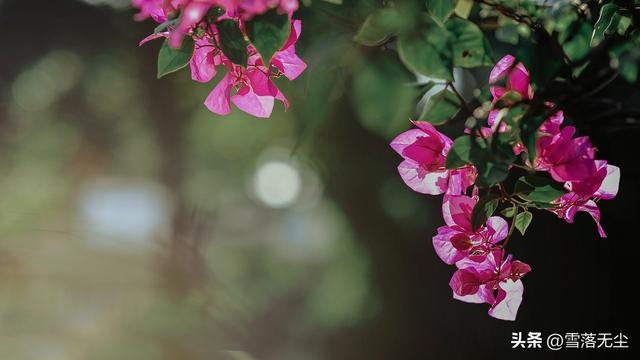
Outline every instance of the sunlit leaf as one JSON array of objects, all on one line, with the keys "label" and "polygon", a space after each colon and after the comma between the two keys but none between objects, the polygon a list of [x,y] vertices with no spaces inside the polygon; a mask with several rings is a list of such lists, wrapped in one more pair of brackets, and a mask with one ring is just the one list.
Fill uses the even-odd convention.
[{"label": "sunlit leaf", "polygon": [[448,45],[448,38],[449,34],[446,30],[438,28],[437,26],[433,26],[428,29],[419,33],[401,37],[398,42],[398,48],[400,57],[406,66],[413,71],[437,79],[453,80],[452,67],[451,51]]},{"label": "sunlit leaf", "polygon": [[451,44],[453,52],[453,66],[469,68],[477,67],[483,65],[483,59],[485,56],[485,48],[484,35],[478,26],[471,22],[457,17],[453,17],[447,22],[446,27],[453,35],[451,39]]},{"label": "sunlit leaf", "polygon": [[563,187],[562,184],[555,181],[549,176],[539,173],[534,175],[524,176],[518,179],[514,191],[522,198],[530,201],[544,203],[549,203],[558,198],[566,193],[566,191]]},{"label": "sunlit leaf", "polygon": [[458,0],[427,0],[427,10],[437,22],[443,23],[452,15],[457,4]]},{"label": "sunlit leaf", "polygon": [[418,120],[429,122],[435,125],[440,125],[445,123],[455,115],[459,111],[461,104],[460,99],[451,91],[447,89],[444,89],[439,92],[429,97],[425,106]]}]

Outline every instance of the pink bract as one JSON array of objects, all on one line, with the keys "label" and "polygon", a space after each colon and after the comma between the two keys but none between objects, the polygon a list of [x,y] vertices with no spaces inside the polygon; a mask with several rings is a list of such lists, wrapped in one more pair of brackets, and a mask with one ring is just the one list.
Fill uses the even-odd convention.
[{"label": "pink bract", "polygon": [[478,200],[477,197],[469,197],[462,195],[445,196],[442,207],[442,211],[446,226],[439,227],[436,234],[432,239],[434,248],[438,256],[446,263],[451,265],[462,259],[467,257],[476,261],[482,261],[494,246],[506,238],[508,231],[508,224],[503,218],[496,216],[489,217],[485,224],[474,230],[471,224],[472,212]]},{"label": "pink bract", "polygon": [[456,263],[458,269],[453,275],[449,283],[455,299],[471,303],[487,303],[491,305],[488,314],[493,317],[503,320],[515,320],[523,296],[524,288],[521,278],[532,269],[528,264],[518,261],[511,261],[511,255],[506,256],[505,260],[501,260],[504,256],[502,249],[495,249],[488,254],[482,262],[466,259],[461,260]]},{"label": "pink bract", "polygon": [[592,216],[596,224],[599,235],[604,238],[606,234],[600,223],[601,215],[598,207],[596,201],[601,199],[606,200],[612,199],[617,195],[620,176],[620,169],[612,165],[608,165],[606,161],[602,160],[596,160],[596,171],[588,178],[582,181],[576,182],[567,182],[565,185],[570,192],[565,194],[555,201],[557,208],[552,210],[559,217],[572,224],[576,213],[580,211],[585,212]]},{"label": "pink bract", "polygon": [[476,175],[475,169],[471,166],[467,166],[457,169],[446,169],[445,164],[447,154],[452,145],[452,140],[438,131],[430,124],[426,122],[417,121],[413,123],[417,128],[409,130],[397,136],[389,145],[404,159],[397,168],[404,182],[413,190],[420,193],[435,195],[444,193],[451,194],[461,194],[474,183]]},{"label": "pink bract", "polygon": [[[204,27],[202,19],[212,7],[220,6],[227,12],[220,17],[240,21],[240,28],[244,30],[244,22],[254,16],[275,8],[281,14],[288,13],[289,19],[298,7],[298,0],[133,0],[133,6],[140,8],[140,12],[135,18],[139,20],[150,17],[159,22],[165,22],[171,13],[180,13],[177,23],[169,25],[165,31],[152,34],[141,41],[140,45],[158,38],[167,38],[171,47],[179,47],[184,36],[191,36],[195,43],[194,53],[189,63],[193,81],[205,83],[211,81],[216,75],[218,66],[224,67],[228,72],[214,88],[205,101],[206,108],[217,114],[226,115],[230,113],[232,103],[241,110],[257,117],[270,117],[276,100],[283,103],[286,111],[288,105],[288,101],[272,80],[282,76],[294,81],[306,68],[306,64],[296,55],[295,45],[301,33],[302,25],[300,20],[291,20],[291,29],[289,37],[281,49],[274,54],[269,65],[264,63],[256,50],[250,43],[246,48],[249,56],[247,67],[235,64],[226,57],[218,46],[219,41],[215,23]],[[196,35],[193,29],[197,26],[206,30],[203,34]]]}]

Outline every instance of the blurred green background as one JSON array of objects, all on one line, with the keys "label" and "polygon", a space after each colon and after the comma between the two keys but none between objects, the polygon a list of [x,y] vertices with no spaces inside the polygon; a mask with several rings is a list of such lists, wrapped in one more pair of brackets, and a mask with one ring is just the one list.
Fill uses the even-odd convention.
[{"label": "blurred green background", "polygon": [[[618,291],[626,265],[612,262],[616,239],[621,242],[624,223],[637,217],[637,210],[624,209],[625,202],[604,206],[604,223],[612,237],[599,241],[590,218],[580,216],[572,227],[545,213],[536,218],[526,240],[513,240],[515,254],[535,269],[524,281],[527,290],[517,323],[505,323],[486,317],[486,308],[453,301],[448,284],[452,269],[442,264],[432,250],[430,238],[441,221],[439,197],[423,197],[406,188],[395,172],[399,160],[386,144],[392,135],[407,128],[419,94],[393,52],[380,53],[357,47],[350,39],[363,17],[343,18],[335,5],[317,2],[299,12],[305,23],[298,51],[310,67],[295,83],[278,83],[293,105],[288,113],[278,106],[271,119],[255,119],[236,110],[224,118],[209,113],[201,103],[218,79],[204,85],[190,81],[187,70],[157,81],[155,67],[158,43],[138,48],[136,43],[153,29],[153,23],[135,23],[127,0],[46,1],[0,0],[0,29],[4,37],[0,58],[0,359],[299,359],[454,358],[468,354],[502,354],[509,351],[510,331],[545,330],[626,330],[631,302]],[[636,164],[605,136],[598,145],[611,162],[623,168],[623,181],[637,181]],[[562,244],[551,254],[535,242],[544,240],[552,226]],[[465,73],[468,94],[487,76],[483,73]],[[619,197],[633,201],[638,192],[623,185]],[[397,82],[387,82],[376,77],[380,68]],[[572,283],[553,281],[558,272]],[[387,106],[371,100],[390,96]]]}]

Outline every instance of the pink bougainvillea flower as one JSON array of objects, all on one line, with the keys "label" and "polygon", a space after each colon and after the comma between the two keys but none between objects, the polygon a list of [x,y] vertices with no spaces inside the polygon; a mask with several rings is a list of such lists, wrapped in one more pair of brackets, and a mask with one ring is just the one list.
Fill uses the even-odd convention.
[{"label": "pink bougainvillea flower", "polygon": [[[289,107],[288,101],[272,80],[272,76],[278,76],[283,75],[290,80],[295,80],[306,68],[306,64],[295,54],[295,44],[302,32],[302,24],[300,20],[292,20],[290,36],[281,49],[275,53],[270,64],[271,68],[265,65],[255,49],[250,45],[248,50],[252,54],[249,58],[247,68],[236,65],[225,59],[221,54],[219,58],[209,56],[205,63],[207,67],[211,64],[222,64],[228,69],[228,73],[207,97],[205,104],[210,111],[222,115],[230,114],[230,103],[235,104],[239,109],[257,117],[270,117],[276,99],[284,104],[285,110]],[[206,81],[211,79],[210,74],[202,78]],[[198,75],[201,70],[196,66]],[[277,73],[271,72],[273,67]],[[232,94],[235,89],[236,93]]]},{"label": "pink bougainvillea flower", "polygon": [[219,49],[205,36],[205,37],[195,40],[195,46],[194,53],[190,61],[190,68],[193,80],[199,82],[205,83],[210,81],[217,73],[216,67],[222,64],[226,59]]},{"label": "pink bougainvillea flower", "polygon": [[302,22],[299,20],[292,20],[290,36],[283,46],[281,50],[277,51],[272,58],[271,65],[278,69],[288,80],[294,80],[306,69],[307,65],[296,55],[295,44],[299,38],[302,30]]},{"label": "pink bougainvillea flower", "polygon": [[616,166],[607,164],[605,160],[596,160],[596,171],[589,177],[581,181],[567,182],[565,185],[570,192],[562,196],[554,202],[558,207],[551,210],[559,217],[570,223],[572,223],[577,212],[581,211],[589,213],[596,223],[599,235],[604,238],[606,234],[600,223],[601,214],[596,202],[601,199],[606,200],[614,198],[617,194],[619,185],[620,173],[620,169]]},{"label": "pink bougainvillea flower", "polygon": [[473,229],[471,219],[473,209],[479,198],[461,195],[445,196],[442,207],[442,211],[446,226],[439,227],[436,234],[432,239],[433,245],[438,256],[446,263],[451,265],[464,258],[468,257],[476,261],[483,261],[485,257],[495,245],[506,238],[508,233],[508,224],[503,218],[496,216],[489,217],[484,225],[477,229]]},{"label": "pink bougainvillea flower", "polygon": [[[220,115],[226,115],[230,113],[231,109],[230,104],[233,103],[240,109],[254,116],[265,118],[270,116],[273,109],[275,100],[281,101],[287,110],[288,106],[288,101],[266,73],[260,67],[254,66],[250,66],[246,68],[228,62],[224,65],[229,69],[228,72],[209,95],[205,101],[206,107],[211,111]],[[235,90],[235,94],[231,93]]]},{"label": "pink bougainvillea flower", "polygon": [[555,180],[560,182],[584,180],[589,177],[596,171],[595,157],[595,152],[588,137],[584,136],[582,137],[572,138],[576,130],[573,126],[566,126],[558,133],[554,135],[543,135],[537,141],[537,159],[534,164],[535,168],[538,170],[548,171]]},{"label": "pink bougainvillea flower", "polygon": [[496,64],[490,73],[489,80],[489,84],[492,85],[504,78],[506,78],[506,87],[496,86],[492,86],[490,90],[493,96],[494,101],[503,96],[506,92],[513,91],[517,92],[524,99],[529,100],[533,98],[533,90],[529,82],[529,74],[523,63],[520,62],[514,65],[516,60],[514,56],[510,55],[506,55],[500,60]]},{"label": "pink bougainvillea flower", "polygon": [[183,37],[196,25],[201,22],[203,18],[207,13],[208,11],[213,5],[212,1],[200,0],[201,1],[195,0],[187,3],[182,10],[181,15],[177,24],[171,33],[169,40],[169,45],[175,48],[179,48],[181,46]]},{"label": "pink bougainvillea flower", "polygon": [[449,283],[455,299],[471,303],[487,303],[491,305],[488,314],[493,317],[503,320],[515,320],[523,296],[524,288],[521,278],[532,269],[528,264],[518,261],[511,261],[511,254],[502,261],[503,249],[495,249],[488,254],[481,263],[470,259],[463,259],[455,263],[458,269],[453,275]]},{"label": "pink bougainvillea flower", "polygon": [[445,164],[447,154],[452,145],[452,140],[435,129],[431,124],[426,122],[417,121],[413,124],[418,128],[409,130],[397,136],[389,145],[405,159],[398,167],[399,173],[406,184],[416,192],[433,195],[445,193],[455,195],[463,193],[466,189],[474,183],[476,175],[475,168],[469,165],[458,169],[446,169]]},{"label": "pink bougainvillea flower", "polygon": [[155,21],[159,23],[166,21],[168,13],[172,10],[171,4],[163,0],[132,0],[132,6],[139,9],[139,12],[135,16],[135,20],[140,21],[144,20],[150,17]]}]

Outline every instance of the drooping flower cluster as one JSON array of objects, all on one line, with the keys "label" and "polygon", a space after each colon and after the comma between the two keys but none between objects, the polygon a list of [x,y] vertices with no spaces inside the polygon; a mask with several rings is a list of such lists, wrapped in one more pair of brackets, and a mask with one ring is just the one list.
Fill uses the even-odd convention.
[{"label": "drooping flower cluster", "polygon": [[[302,27],[301,21],[292,19],[293,12],[298,9],[298,0],[133,0],[133,5],[140,10],[135,19],[142,20],[150,17],[160,24],[154,33],[141,41],[140,45],[157,38],[165,38],[169,47],[176,49],[183,47],[185,37],[193,39],[193,49],[189,48],[191,77],[195,81],[205,83],[213,79],[219,67],[226,69],[226,74],[205,100],[205,106],[211,111],[220,115],[230,114],[232,103],[241,110],[254,116],[266,118],[270,116],[276,100],[282,102],[286,111],[290,103],[272,80],[283,76],[290,80],[297,78],[305,69],[306,65],[296,54],[295,45],[301,33]],[[269,33],[249,36],[247,27],[258,21],[268,24],[271,33],[274,29],[282,31],[275,34]],[[268,49],[261,49],[256,43],[271,47],[274,42],[280,46],[272,51]],[[284,30],[276,28],[284,17],[288,26]],[[272,36],[265,40],[252,41],[259,36]],[[283,30],[289,36],[280,39]]]},{"label": "drooping flower cluster", "polygon": [[[520,278],[531,270],[530,266],[520,261],[513,261],[505,246],[515,227],[523,233],[532,217],[529,208],[547,209],[571,223],[577,211],[585,211],[595,219],[600,236],[606,237],[600,223],[600,213],[596,204],[599,199],[612,199],[617,193],[620,174],[619,168],[595,158],[596,151],[587,137],[574,137],[576,130],[573,126],[562,126],[564,119],[563,112],[557,110],[544,121],[537,132],[534,160],[529,159],[528,149],[517,136],[511,136],[519,121],[508,123],[502,120],[506,110],[517,102],[528,104],[535,97],[527,69],[512,56],[508,54],[496,64],[489,76],[490,91],[493,97],[491,110],[488,114],[485,126],[466,130],[471,142],[488,143],[488,139],[504,136],[517,141],[509,143],[514,154],[521,156],[522,161],[518,168],[528,169],[529,173],[548,174],[551,182],[558,182],[558,196],[542,204],[538,198],[531,199],[517,192],[508,195],[502,183],[490,184],[487,195],[495,187],[501,192],[482,201],[476,181],[481,174],[473,160],[467,160],[466,164],[458,167],[447,167],[447,160],[453,146],[452,140],[438,131],[428,122],[413,122],[416,127],[397,136],[390,145],[403,159],[398,168],[401,177],[408,186],[416,192],[434,195],[443,194],[442,214],[446,225],[439,227],[432,240],[436,253],[444,262],[457,268],[450,282],[454,298],[465,302],[490,304],[489,315],[502,320],[515,320],[525,289]],[[512,217],[511,225],[501,216],[491,216],[496,208],[491,208],[480,224],[475,217],[486,212],[487,206],[490,202],[511,204],[511,213],[503,212],[507,217]],[[505,102],[510,93],[515,100]],[[455,155],[458,159],[463,155],[458,151]],[[508,171],[514,170],[513,165],[509,165]],[[545,104],[552,110],[554,104]]]}]

